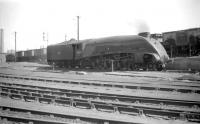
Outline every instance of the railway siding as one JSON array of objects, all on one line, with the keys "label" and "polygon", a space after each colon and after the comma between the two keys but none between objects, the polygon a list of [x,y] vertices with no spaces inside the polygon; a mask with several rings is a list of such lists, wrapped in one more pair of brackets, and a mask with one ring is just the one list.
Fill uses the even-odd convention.
[{"label": "railway siding", "polygon": [[[71,102],[75,102],[75,104],[82,104],[83,102],[91,107],[92,107],[92,104],[100,103],[101,104],[112,104],[112,105],[120,107],[120,106],[124,107],[128,107],[132,106],[132,107],[140,109],[145,108],[149,108],[169,110],[174,111],[172,110],[179,111],[198,112],[200,111],[198,108],[199,108],[200,104],[194,102],[176,101],[170,101],[172,102],[165,100],[159,100],[161,101],[155,99],[135,98],[123,97],[111,96],[96,94],[97,95],[93,94],[82,93],[64,92],[60,92],[60,94],[54,95],[54,91],[49,91],[47,92],[42,90],[35,90],[37,91],[31,93],[18,91],[19,90],[28,90],[27,88],[21,89],[23,88],[17,89],[19,88],[1,86],[1,96],[5,97],[9,97],[13,99],[24,99],[24,100],[29,102],[36,101],[42,102],[51,103],[52,101],[56,103],[61,103],[64,99],[63,103],[68,101],[70,105],[74,103]],[[12,90],[9,89],[15,89],[15,93],[11,93]]]},{"label": "railway siding", "polygon": [[[50,104],[46,104],[34,103],[29,103],[21,101],[15,101],[15,104],[13,104],[13,101],[8,99],[2,98],[0,98],[0,106],[5,107],[19,109],[21,109],[23,105],[23,110],[33,111],[46,113],[58,115],[64,115],[74,117],[84,118],[88,118],[92,120],[98,120],[104,122],[118,123],[122,122],[120,123],[143,124],[147,122],[157,124],[161,123],[161,120],[157,119],[153,119],[146,117],[135,116],[135,117],[132,116],[122,115],[115,113],[98,112],[90,110],[80,109],[75,108],[71,107],[66,108],[61,106],[55,106]],[[176,122],[175,120],[174,122]]]},{"label": "railway siding", "polygon": [[[168,76],[162,78],[162,76],[152,77],[147,71],[147,75],[143,77],[141,74],[134,74],[125,73],[121,76],[117,74],[112,75],[105,73],[97,74],[96,77],[100,75],[99,79],[94,77],[90,78],[93,74],[81,75],[66,74],[31,71],[26,71],[15,74],[18,70],[13,71],[17,71],[11,74],[8,70],[4,73],[0,73],[0,111],[5,114],[0,115],[0,122],[18,120],[24,121],[25,123],[44,122],[49,122],[50,124],[51,119],[55,119],[55,123],[100,123],[104,124],[133,123],[147,123],[153,124],[162,123],[171,124],[200,122],[200,84],[195,81],[179,81],[175,79],[168,79]],[[99,80],[102,76],[111,77],[107,80]],[[128,80],[116,80],[120,78],[124,79],[128,78]],[[111,79],[117,77],[113,82]],[[69,114],[72,110],[75,113]],[[6,100],[10,104],[6,105]],[[24,115],[28,113],[28,116]],[[17,116],[21,114],[22,116]]]},{"label": "railway siding", "polygon": [[[63,106],[72,106],[79,108],[90,109],[94,108],[99,111],[107,112],[111,112],[111,113],[115,112],[126,113],[128,112],[127,109],[133,110],[128,114],[135,115],[142,113],[143,113],[148,116],[152,117],[152,115],[158,116],[161,115],[162,117],[165,116],[169,118],[175,117],[176,118],[180,118],[181,115],[187,116],[188,120],[195,119],[199,119],[200,117],[199,112],[199,108],[200,104],[198,102],[186,101],[171,100],[161,99],[154,99],[142,97],[131,97],[123,96],[117,95],[119,96],[113,96],[110,94],[101,94],[95,93],[91,94],[91,92],[74,91],[74,90],[59,89],[46,87],[41,87],[26,85],[23,84],[19,85],[14,84],[14,85],[7,83],[3,83],[1,87],[1,96],[5,97],[9,97],[16,100],[24,100],[29,102],[33,102],[38,101],[41,103],[46,104],[59,104]],[[89,97],[94,96],[92,97],[96,99],[84,99],[83,95],[84,96]],[[31,91],[32,93],[28,92],[27,94],[25,91]],[[183,106],[188,106],[189,108],[185,107]],[[29,95],[32,94],[31,96]]]},{"label": "railway siding", "polygon": [[[123,82],[107,81],[92,80],[76,79],[67,79],[47,77],[31,76],[27,76],[21,75],[15,76],[11,75],[1,74],[0,77],[5,77],[17,79],[33,80],[38,81],[54,82],[63,83],[75,84],[88,85],[100,86],[111,87],[115,87],[133,89],[138,89],[138,87],[142,89],[149,90],[154,90],[156,89],[166,91],[176,90],[180,92],[188,92],[195,91],[199,92],[200,84],[198,83],[190,82],[184,83],[186,82],[180,82],[176,81],[170,82],[168,80],[167,84],[166,82],[159,83],[161,84],[155,83],[151,83],[147,81],[146,83],[137,82],[133,81],[132,83]],[[161,82],[160,80],[159,82]]]},{"label": "railway siding", "polygon": [[[195,101],[200,101],[199,90],[197,90],[198,88],[191,90],[188,94],[188,92],[185,93],[177,92],[181,90],[168,90],[171,92],[166,91],[167,90],[160,88],[165,91],[159,91],[157,88],[153,87],[156,90],[149,90],[141,89],[141,87],[139,87],[132,89],[121,87],[117,87],[93,85],[81,85],[80,82],[70,81],[61,81],[45,79],[30,78],[26,77],[27,78],[18,77],[14,77],[13,79],[17,78],[17,80],[9,80],[9,81],[5,79],[5,83],[18,84],[23,84],[28,85],[33,87],[37,86],[38,87],[46,87],[62,89],[67,89],[85,91],[85,92],[90,91],[90,92],[94,91],[98,93],[103,93],[121,95],[131,96],[135,96],[155,98],[174,99],[178,100]],[[5,76],[8,77],[9,79],[9,76]]]}]

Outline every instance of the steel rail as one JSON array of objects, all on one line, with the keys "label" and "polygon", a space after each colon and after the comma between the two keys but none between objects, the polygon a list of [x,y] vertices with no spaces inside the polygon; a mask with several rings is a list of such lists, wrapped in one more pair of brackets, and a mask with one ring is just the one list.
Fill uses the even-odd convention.
[{"label": "steel rail", "polygon": [[152,85],[146,85],[134,84],[134,83],[130,85],[126,84],[118,84],[102,82],[101,83],[97,82],[89,83],[85,81],[75,81],[55,79],[41,78],[32,77],[22,76],[18,76],[4,75],[0,74],[0,77],[9,79],[9,78],[13,79],[28,80],[34,81],[49,82],[63,83],[66,84],[83,85],[93,86],[106,87],[120,88],[129,89],[138,89],[150,91],[155,91],[153,90],[160,91],[169,91],[173,92],[174,91],[182,93],[195,93],[200,94],[200,88],[194,87],[185,88],[181,88],[181,86],[170,86]]},{"label": "steel rail", "polygon": [[[171,105],[175,105],[177,107],[181,105],[183,106],[187,106],[199,108],[200,103],[187,101],[187,102],[183,101],[165,100],[145,98],[136,97],[134,98],[122,96],[112,96],[109,94],[100,94],[88,92],[73,91],[69,90],[57,89],[48,89],[46,86],[45,89],[41,87],[37,87],[33,88],[33,87],[26,86],[26,88],[23,88],[23,84],[22,87],[4,86],[0,86],[1,88],[1,96],[5,96],[9,97],[13,99],[22,99],[26,101],[38,101],[42,103],[54,103],[65,106],[72,106],[80,108],[90,109],[94,109],[94,108],[100,111],[114,112],[118,112],[128,114],[134,115],[143,114],[150,116],[160,116],[172,118],[180,118],[184,116],[189,120],[199,120],[200,116],[199,111],[194,112],[182,110],[155,107],[155,104],[163,106]],[[147,106],[141,106],[142,102],[143,103],[153,104],[151,105]]]}]

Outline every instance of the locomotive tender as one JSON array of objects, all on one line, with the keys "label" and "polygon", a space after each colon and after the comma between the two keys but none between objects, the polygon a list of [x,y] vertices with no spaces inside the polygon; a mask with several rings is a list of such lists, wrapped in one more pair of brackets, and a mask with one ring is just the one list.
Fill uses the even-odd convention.
[{"label": "locomotive tender", "polygon": [[133,70],[141,68],[144,69],[162,70],[162,65],[167,62],[169,58],[164,48],[160,43],[160,42],[154,39],[147,38],[135,35],[129,35],[125,36],[116,36],[101,38],[93,39],[89,39],[77,41],[75,40],[67,41],[53,45],[47,46],[47,62],[51,65],[55,64],[57,66],[71,68],[76,68],[74,67],[83,68],[105,69],[107,70],[111,69],[113,63],[114,70]]}]

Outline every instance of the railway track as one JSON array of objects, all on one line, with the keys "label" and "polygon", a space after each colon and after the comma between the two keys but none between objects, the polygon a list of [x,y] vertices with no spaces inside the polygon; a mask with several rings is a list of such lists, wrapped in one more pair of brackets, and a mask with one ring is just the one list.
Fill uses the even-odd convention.
[{"label": "railway track", "polygon": [[15,84],[2,82],[0,83],[1,93],[1,97],[3,97],[30,102],[37,102],[45,104],[52,104],[62,106],[70,107],[74,107],[82,109],[92,109],[96,111],[111,113],[116,113],[132,115],[133,116],[144,115],[149,117],[166,119],[170,120],[171,119],[181,119],[183,118],[189,121],[199,122],[200,116],[200,103],[196,101],[172,100],[174,99],[159,99],[143,97],[138,97],[118,95],[108,94],[104,93],[88,92],[65,89],[52,88],[45,86],[46,87],[37,86],[33,86],[21,84]]},{"label": "railway track", "polygon": [[100,119],[88,118],[72,116],[63,115],[52,113],[39,111],[22,109],[9,107],[2,107],[1,105],[0,110],[0,124],[1,122],[5,124],[7,123],[11,123],[36,124],[109,124],[107,123],[114,124],[129,124],[125,122],[118,122],[107,120]]},{"label": "railway track", "polygon": [[45,123],[56,124],[54,123],[60,124],[71,123],[75,123],[76,121],[76,119],[69,119],[57,116],[52,115],[54,114],[47,113],[37,112],[21,109],[12,108],[6,107],[0,107],[0,114],[1,118],[0,120],[5,123],[23,123],[27,124],[40,123]]},{"label": "railway track", "polygon": [[106,87],[121,88],[135,90],[141,89],[139,90],[158,91],[171,91],[171,92],[175,91],[181,93],[195,93],[200,94],[200,85],[191,86],[185,85],[171,85],[173,84],[167,85],[161,85],[143,84],[128,84],[120,83],[102,82],[94,82],[80,81],[66,80],[58,79],[40,78],[34,77],[22,76],[18,76],[8,75],[0,74],[0,78],[15,79],[17,79],[29,81],[35,81],[48,82],[52,82],[68,84],[78,85],[93,86]]},{"label": "railway track", "polygon": [[[147,124],[145,123],[152,124],[157,124],[164,123],[168,122],[168,120],[164,120],[142,116],[126,116],[116,113],[106,113],[96,112],[92,110],[79,109],[72,107],[68,107],[68,108],[60,106],[59,107],[54,105],[48,104],[42,105],[41,103],[25,102],[17,100],[15,101],[3,98],[0,97],[1,102],[0,103],[0,122],[2,122],[5,124],[9,123],[11,121],[12,124],[14,123],[21,124],[45,124],[50,123],[64,124],[62,123],[69,124]],[[175,124],[179,123],[186,124],[194,124],[194,122],[190,122],[183,120],[170,120],[170,124]],[[15,104],[12,103],[15,102]]]}]

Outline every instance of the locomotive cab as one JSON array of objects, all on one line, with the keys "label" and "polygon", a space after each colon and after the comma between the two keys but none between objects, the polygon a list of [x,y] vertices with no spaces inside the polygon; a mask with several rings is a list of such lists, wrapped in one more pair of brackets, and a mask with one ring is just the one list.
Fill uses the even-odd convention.
[{"label": "locomotive cab", "polygon": [[82,43],[78,43],[76,44],[72,44],[73,52],[74,59],[79,59],[81,56],[81,52],[82,54],[83,47]]}]

